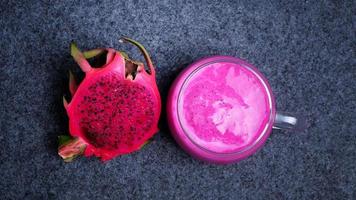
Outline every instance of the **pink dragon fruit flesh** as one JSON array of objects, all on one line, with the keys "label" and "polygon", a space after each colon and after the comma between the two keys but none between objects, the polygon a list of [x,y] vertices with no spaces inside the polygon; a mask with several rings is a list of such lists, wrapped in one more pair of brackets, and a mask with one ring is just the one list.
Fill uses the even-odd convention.
[{"label": "pink dragon fruit flesh", "polygon": [[[78,65],[85,74],[84,80],[79,84],[77,84],[73,74],[70,72],[69,83],[69,89],[72,96],[70,103],[63,96],[63,102],[69,118],[69,131],[71,136],[60,136],[58,154],[66,161],[70,161],[75,157],[81,154],[99,157],[104,161],[124,154],[128,154],[140,149],[158,130],[158,125],[161,109],[161,101],[159,91],[157,87],[154,67],[148,53],[143,46],[136,41],[125,37],[119,41],[128,42],[138,47],[143,54],[149,70],[146,70],[144,64],[130,59],[126,53],[109,48],[95,49],[83,52],[79,50],[75,43],[71,43],[71,54]],[[103,66],[96,68],[92,67],[87,59],[91,58],[95,58],[106,53],[106,62]]]}]

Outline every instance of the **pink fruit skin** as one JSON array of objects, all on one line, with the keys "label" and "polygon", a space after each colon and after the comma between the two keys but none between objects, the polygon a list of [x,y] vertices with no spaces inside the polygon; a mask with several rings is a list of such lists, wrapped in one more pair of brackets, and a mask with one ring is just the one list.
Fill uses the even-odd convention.
[{"label": "pink fruit skin", "polygon": [[[137,74],[134,80],[125,79],[125,61],[123,56],[113,50],[109,49],[113,54],[108,56],[109,62],[104,66],[100,68],[93,68],[86,72],[85,78],[78,87],[71,101],[66,107],[69,118],[69,122],[70,134],[83,140],[86,145],[84,155],[87,156],[95,155],[103,160],[108,160],[120,155],[130,153],[141,148],[144,143],[158,131],[157,126],[160,114],[161,106],[161,101],[154,74],[149,74],[144,70],[143,65],[138,67]],[[101,91],[102,93],[95,97],[95,101],[100,101],[103,103],[90,103],[89,99],[93,100],[93,96],[89,89],[98,84],[96,91]],[[86,126],[96,131],[94,137],[95,143],[83,127],[84,120],[91,123]],[[117,92],[120,87],[125,87],[132,92],[130,99],[127,99],[125,92]],[[102,77],[104,83],[106,79],[111,87],[99,84]],[[109,119],[104,116],[109,113],[116,116]],[[90,108],[95,111],[92,112],[82,113]],[[105,102],[105,98],[113,98]],[[122,104],[118,105],[120,100],[122,100]],[[141,97],[148,101],[142,101]],[[110,105],[113,101],[116,105]],[[144,125],[151,124],[150,127]],[[103,113],[95,113],[100,111]],[[147,111],[145,116],[144,111]],[[114,83],[113,87],[111,83]]]},{"label": "pink fruit skin", "polygon": [[236,58],[224,56],[215,56],[199,60],[192,64],[180,74],[173,84],[168,96],[167,108],[169,125],[173,135],[176,140],[188,153],[197,158],[209,162],[219,164],[233,163],[243,159],[251,155],[263,146],[271,131],[275,116],[275,104],[271,89],[267,81],[257,69],[250,64],[242,60]]}]

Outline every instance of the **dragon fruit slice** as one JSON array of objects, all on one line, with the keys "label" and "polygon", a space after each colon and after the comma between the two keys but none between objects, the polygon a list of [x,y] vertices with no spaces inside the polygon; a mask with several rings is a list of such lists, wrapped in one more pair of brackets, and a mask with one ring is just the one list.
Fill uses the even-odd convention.
[{"label": "dragon fruit slice", "polygon": [[[59,140],[60,144],[58,150],[59,155],[66,161],[70,161],[76,156],[84,153],[85,156],[94,156],[99,157],[104,161],[109,160],[120,155],[128,154],[141,148],[158,130],[158,125],[161,109],[161,101],[155,78],[155,70],[148,54],[144,47],[136,41],[129,38],[122,38],[120,42],[128,42],[138,47],[144,56],[149,70],[147,71],[142,63],[130,59],[126,53],[114,50],[109,48],[103,49],[96,49],[84,52],[81,52],[73,42],[71,45],[71,54],[84,73],[86,74],[84,79],[78,86],[72,73],[70,73],[69,80],[69,89],[72,95],[72,99],[69,104],[64,97],[63,102],[69,118],[69,126],[70,136],[60,136]],[[93,58],[106,53],[106,63],[102,66],[94,69],[86,59]]]}]

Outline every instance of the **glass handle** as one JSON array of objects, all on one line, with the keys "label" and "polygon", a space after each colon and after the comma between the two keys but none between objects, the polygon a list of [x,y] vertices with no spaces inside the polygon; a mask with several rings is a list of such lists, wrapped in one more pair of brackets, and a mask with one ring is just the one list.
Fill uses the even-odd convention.
[{"label": "glass handle", "polygon": [[307,127],[306,118],[302,116],[285,112],[277,112],[276,114],[275,121],[273,127],[275,129],[279,129],[297,131],[302,131],[306,129]]}]

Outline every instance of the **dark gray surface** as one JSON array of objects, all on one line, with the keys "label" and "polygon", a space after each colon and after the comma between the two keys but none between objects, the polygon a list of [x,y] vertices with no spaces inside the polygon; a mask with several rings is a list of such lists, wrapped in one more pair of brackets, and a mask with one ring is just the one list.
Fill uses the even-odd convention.
[{"label": "dark gray surface", "polygon": [[[356,199],[356,128],[355,123],[356,97],[355,34],[355,4],[351,1],[241,1],[212,1],[206,4],[188,1],[177,3],[166,1],[149,2],[131,1],[106,1],[100,4],[95,1],[56,2],[26,1],[2,2],[0,6],[0,56],[1,125],[0,144],[0,199],[229,199]],[[237,56],[247,60],[256,65],[270,81],[280,110],[294,111],[306,114],[310,127],[302,133],[290,133],[282,131],[274,131],[264,148],[255,155],[240,163],[226,166],[208,165],[193,159],[182,151],[171,137],[164,118],[161,121],[161,131],[155,137],[154,141],[139,152],[118,158],[104,164],[94,158],[81,158],[67,165],[56,155],[56,136],[67,132],[68,127],[61,99],[67,83],[67,69],[76,67],[69,53],[69,41],[74,40],[84,49],[107,46],[128,50],[138,55],[137,50],[118,44],[118,37],[126,35],[141,41],[151,53],[158,70],[158,82],[164,101],[170,84],[180,70],[193,61],[204,56],[218,54]]]}]

